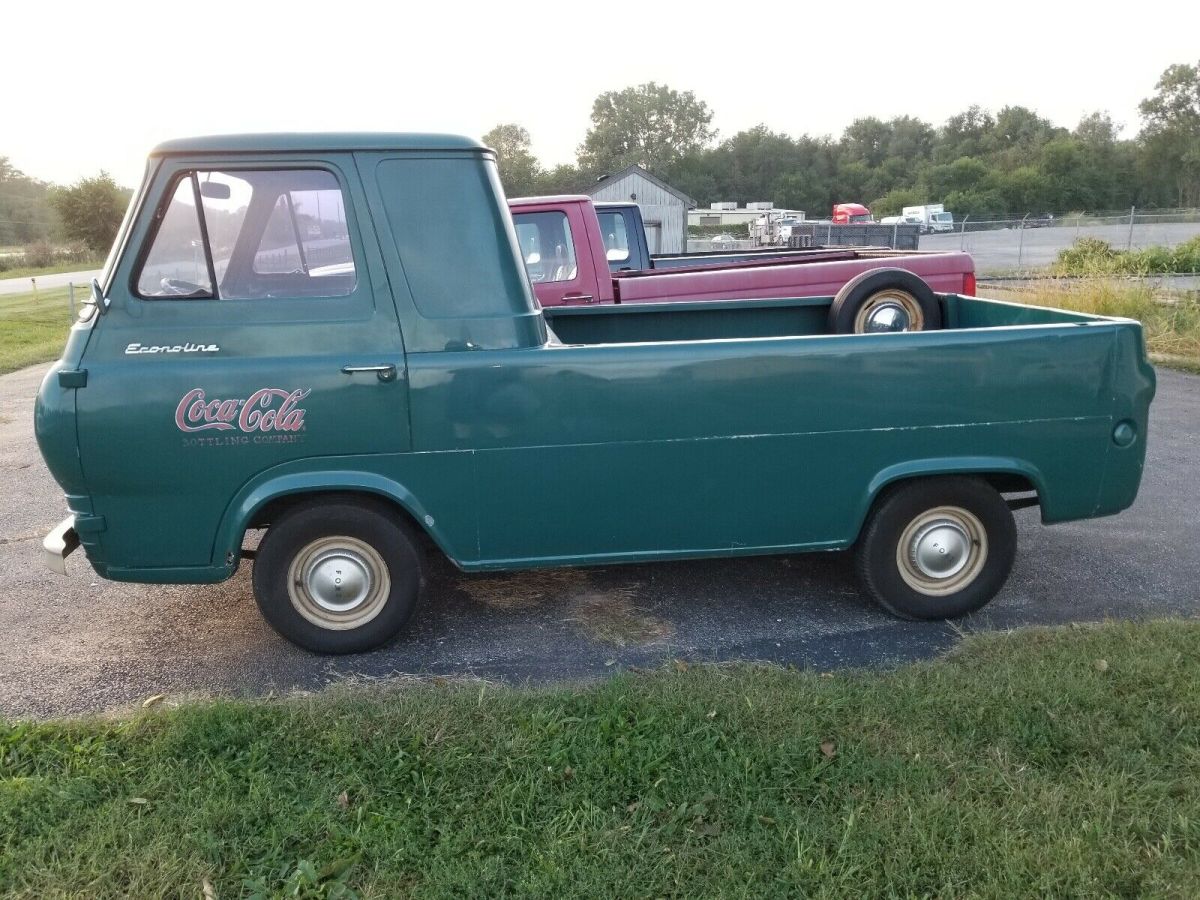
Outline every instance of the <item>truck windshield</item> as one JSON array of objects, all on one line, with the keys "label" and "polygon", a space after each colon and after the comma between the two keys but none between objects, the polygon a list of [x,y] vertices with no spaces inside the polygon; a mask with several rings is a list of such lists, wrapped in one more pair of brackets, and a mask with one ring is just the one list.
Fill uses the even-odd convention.
[{"label": "truck windshield", "polygon": [[872,218],[870,214],[861,214],[857,215],[851,215],[848,221],[852,224],[868,223],[872,221]]}]

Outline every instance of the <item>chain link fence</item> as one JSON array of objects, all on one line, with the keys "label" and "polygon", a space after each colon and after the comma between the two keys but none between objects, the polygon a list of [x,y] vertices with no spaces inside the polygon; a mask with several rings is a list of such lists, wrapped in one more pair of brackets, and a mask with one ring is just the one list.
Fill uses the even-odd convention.
[{"label": "chain link fence", "polygon": [[921,238],[920,250],[959,250],[973,254],[978,272],[991,275],[1020,274],[1049,267],[1056,261],[1058,253],[1083,238],[1103,240],[1117,250],[1136,250],[1151,247],[1173,247],[1200,235],[1200,210],[1193,209],[1140,211],[1133,208],[1120,212],[1053,214],[1030,214],[1020,217],[966,217],[956,222],[952,232],[926,235]]},{"label": "chain link fence", "polygon": [[[969,252],[974,256],[977,271],[986,275],[1022,275],[1052,266],[1060,252],[1084,237],[1097,238],[1120,250],[1137,250],[1152,247],[1173,247],[1200,235],[1200,209],[1140,210],[1133,208],[1124,211],[1074,212],[1065,214],[1031,213],[1021,216],[966,216],[955,222],[952,231],[920,235],[917,244],[897,232],[917,226],[836,226],[823,222],[802,223],[813,247],[867,243],[904,249]],[[688,252],[741,251],[760,248],[731,226],[729,232],[719,237],[688,239]],[[875,228],[869,239],[845,231],[853,229]]]}]

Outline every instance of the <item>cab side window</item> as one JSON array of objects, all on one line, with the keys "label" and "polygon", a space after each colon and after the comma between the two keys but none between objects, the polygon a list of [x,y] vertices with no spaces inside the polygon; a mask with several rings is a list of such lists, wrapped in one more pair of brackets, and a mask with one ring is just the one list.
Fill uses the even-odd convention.
[{"label": "cab side window", "polygon": [[350,295],[357,281],[345,209],[345,199],[337,179],[328,171],[313,169],[198,171],[182,174],[172,194],[171,203],[159,212],[157,228],[137,279],[137,294],[152,299],[207,299],[332,298]]},{"label": "cab side window", "polygon": [[607,212],[597,211],[608,262],[624,262],[630,259],[630,251],[625,219],[623,215],[618,212]]},{"label": "cab side window", "polygon": [[575,280],[578,273],[573,240],[567,216],[560,212],[521,213],[514,218],[518,240],[527,271],[533,283],[549,283]]}]

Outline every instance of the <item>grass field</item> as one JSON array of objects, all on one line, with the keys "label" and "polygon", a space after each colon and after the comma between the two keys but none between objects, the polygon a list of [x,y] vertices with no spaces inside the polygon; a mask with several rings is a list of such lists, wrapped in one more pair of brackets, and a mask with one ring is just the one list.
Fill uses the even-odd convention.
[{"label": "grass field", "polygon": [[166,708],[168,700],[129,719],[0,725],[0,892],[7,896],[163,896],[566,897],[1199,896],[1200,877],[1200,623],[1177,621],[1035,630],[973,638],[949,659],[883,672],[808,673],[765,667],[707,668],[678,663],[656,673],[624,674],[591,686],[527,689],[430,681],[387,687],[341,687],[325,694],[262,702],[222,702]]},{"label": "grass field", "polygon": [[[63,347],[71,322],[67,287],[33,293],[0,296],[0,374],[13,371],[32,364],[52,360],[58,357]],[[76,289],[77,302],[87,295],[84,290]]]}]

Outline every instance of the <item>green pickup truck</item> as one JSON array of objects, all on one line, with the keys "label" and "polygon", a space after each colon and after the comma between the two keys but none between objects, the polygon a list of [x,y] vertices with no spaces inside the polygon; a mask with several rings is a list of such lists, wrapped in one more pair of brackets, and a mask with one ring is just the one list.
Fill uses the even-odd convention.
[{"label": "green pickup truck", "polygon": [[[1037,503],[1045,523],[1115,514],[1133,503],[1140,482],[1154,381],[1139,323],[949,294],[934,296],[937,329],[901,330],[879,295],[866,300],[885,321],[880,333],[838,333],[831,297],[539,309],[518,250],[492,152],[472,140],[444,135],[314,134],[213,137],[168,142],[154,150],[102,278],[40,389],[35,428],[45,462],[64,490],[70,515],[44,539],[47,561],[57,572],[80,543],[97,574],[115,581],[217,583],[253,557],[256,601],[272,626],[295,643],[320,652],[357,652],[379,645],[402,630],[422,592],[423,557],[436,551],[467,572],[854,548],[864,590],[898,616],[936,620],[977,610],[1000,590],[1014,561],[1014,507]],[[246,532],[266,528],[255,550]]]}]

